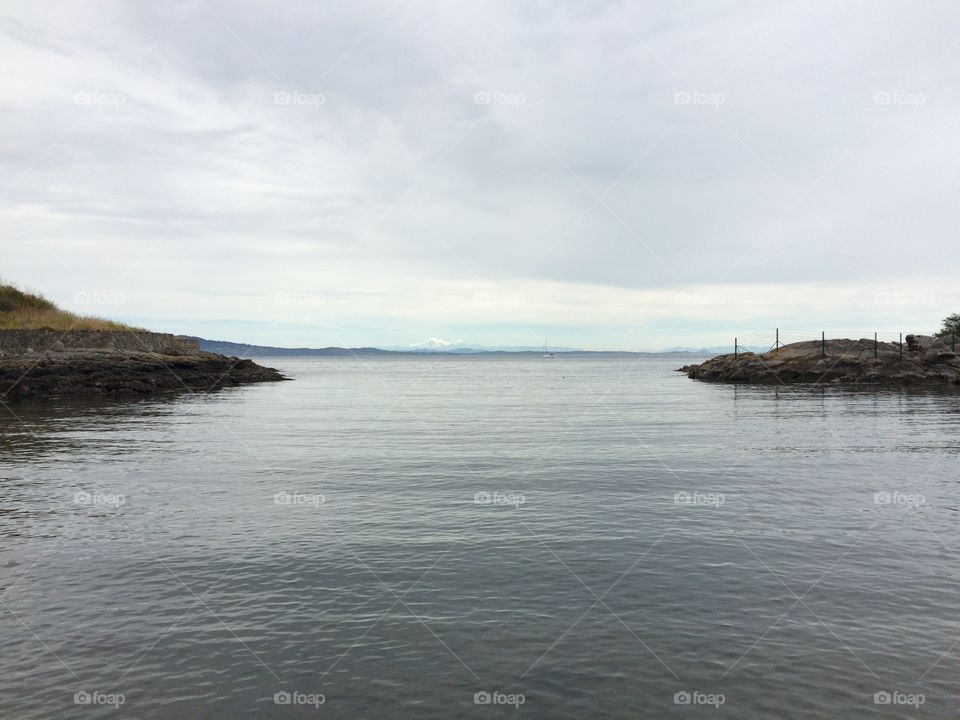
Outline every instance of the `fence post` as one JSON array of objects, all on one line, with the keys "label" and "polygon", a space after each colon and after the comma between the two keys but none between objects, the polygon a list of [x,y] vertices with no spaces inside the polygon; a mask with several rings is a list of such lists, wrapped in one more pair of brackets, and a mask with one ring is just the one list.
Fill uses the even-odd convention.
[{"label": "fence post", "polygon": [[903,358],[903,335],[901,331],[900,335],[899,350],[899,354],[900,362],[902,362]]},{"label": "fence post", "polygon": [[738,338],[735,337],[735,358],[738,357]]},{"label": "fence post", "polygon": [[779,328],[777,328],[776,331],[775,349],[779,348]]},{"label": "fence post", "polygon": [[822,354],[825,358],[826,354],[825,343],[825,331],[822,331],[822,337],[821,341],[822,349]]},{"label": "fence post", "polygon": [[876,360],[878,357],[878,334],[879,333],[875,332],[874,352],[874,356]]}]

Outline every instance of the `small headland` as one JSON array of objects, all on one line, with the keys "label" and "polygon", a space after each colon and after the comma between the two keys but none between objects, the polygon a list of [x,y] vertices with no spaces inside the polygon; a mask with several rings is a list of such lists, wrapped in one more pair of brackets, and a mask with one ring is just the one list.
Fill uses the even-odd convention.
[{"label": "small headland", "polygon": [[43,297],[0,284],[0,401],[90,393],[103,394],[139,394],[179,390],[207,390],[250,383],[287,380],[278,370],[258,365],[251,360],[201,351],[196,340],[164,333],[156,333],[103,319],[80,316],[61,310]]},{"label": "small headland", "polygon": [[777,384],[826,384],[960,386],[960,357],[954,350],[951,338],[922,335],[907,335],[903,342],[878,342],[873,339],[841,339],[804,341],[780,346],[765,353],[741,352],[721,355],[699,364],[689,365],[679,369],[693,379],[736,383]]}]

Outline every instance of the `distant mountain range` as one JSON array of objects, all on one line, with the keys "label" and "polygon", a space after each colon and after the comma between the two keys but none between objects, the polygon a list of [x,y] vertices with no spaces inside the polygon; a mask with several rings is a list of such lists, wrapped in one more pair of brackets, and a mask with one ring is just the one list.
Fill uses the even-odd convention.
[{"label": "distant mountain range", "polygon": [[[475,354],[481,352],[543,352],[544,348],[540,346],[489,346],[446,341],[436,338],[430,338],[427,342],[401,347],[396,346],[385,348],[392,351],[408,353],[412,352],[421,353],[462,353]],[[577,348],[549,346],[549,352],[583,352]]]},{"label": "distant mountain range", "polygon": [[392,355],[397,353],[382,349],[369,347],[357,348],[328,347],[324,348],[289,348],[254,345],[227,341],[213,340],[192,336],[187,337],[198,341],[202,350],[230,356],[252,357],[263,356],[334,356],[371,355]]},{"label": "distant mountain range", "polygon": [[[542,354],[542,347],[522,346],[469,346],[457,343],[443,344],[428,343],[401,348],[393,347],[387,349],[370,347],[348,348],[339,347],[309,348],[305,347],[293,348],[254,345],[227,341],[213,340],[193,336],[189,338],[199,342],[201,350],[232,356],[248,357],[315,356],[377,356],[443,354],[471,355],[508,354]],[[591,351],[562,347],[550,347],[551,352],[575,355],[612,355],[631,356],[654,355],[701,355],[710,356],[730,352],[731,348],[673,348],[660,352]],[[767,351],[767,347],[757,351]]]}]

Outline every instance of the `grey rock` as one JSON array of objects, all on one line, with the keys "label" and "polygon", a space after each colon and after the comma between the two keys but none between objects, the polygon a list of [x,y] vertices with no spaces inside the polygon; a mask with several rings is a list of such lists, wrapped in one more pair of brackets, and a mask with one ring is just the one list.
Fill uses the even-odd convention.
[{"label": "grey rock", "polygon": [[815,340],[789,344],[759,355],[750,353],[720,355],[699,365],[691,365],[684,368],[689,377],[695,379],[742,383],[787,384],[795,383],[937,385],[960,385],[960,361],[938,337],[909,335],[910,345],[901,348],[898,343],[876,343],[871,339],[850,340],[846,339],[830,340],[823,344]]}]

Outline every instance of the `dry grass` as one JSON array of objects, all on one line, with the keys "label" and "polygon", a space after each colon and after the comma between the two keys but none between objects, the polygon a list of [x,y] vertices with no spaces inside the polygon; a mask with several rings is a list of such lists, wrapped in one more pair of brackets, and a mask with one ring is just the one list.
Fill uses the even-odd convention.
[{"label": "dry grass", "polygon": [[72,330],[142,330],[118,322],[96,317],[79,315],[62,310],[41,295],[24,291],[12,285],[0,284],[0,329],[36,329],[47,328],[61,331]]}]

